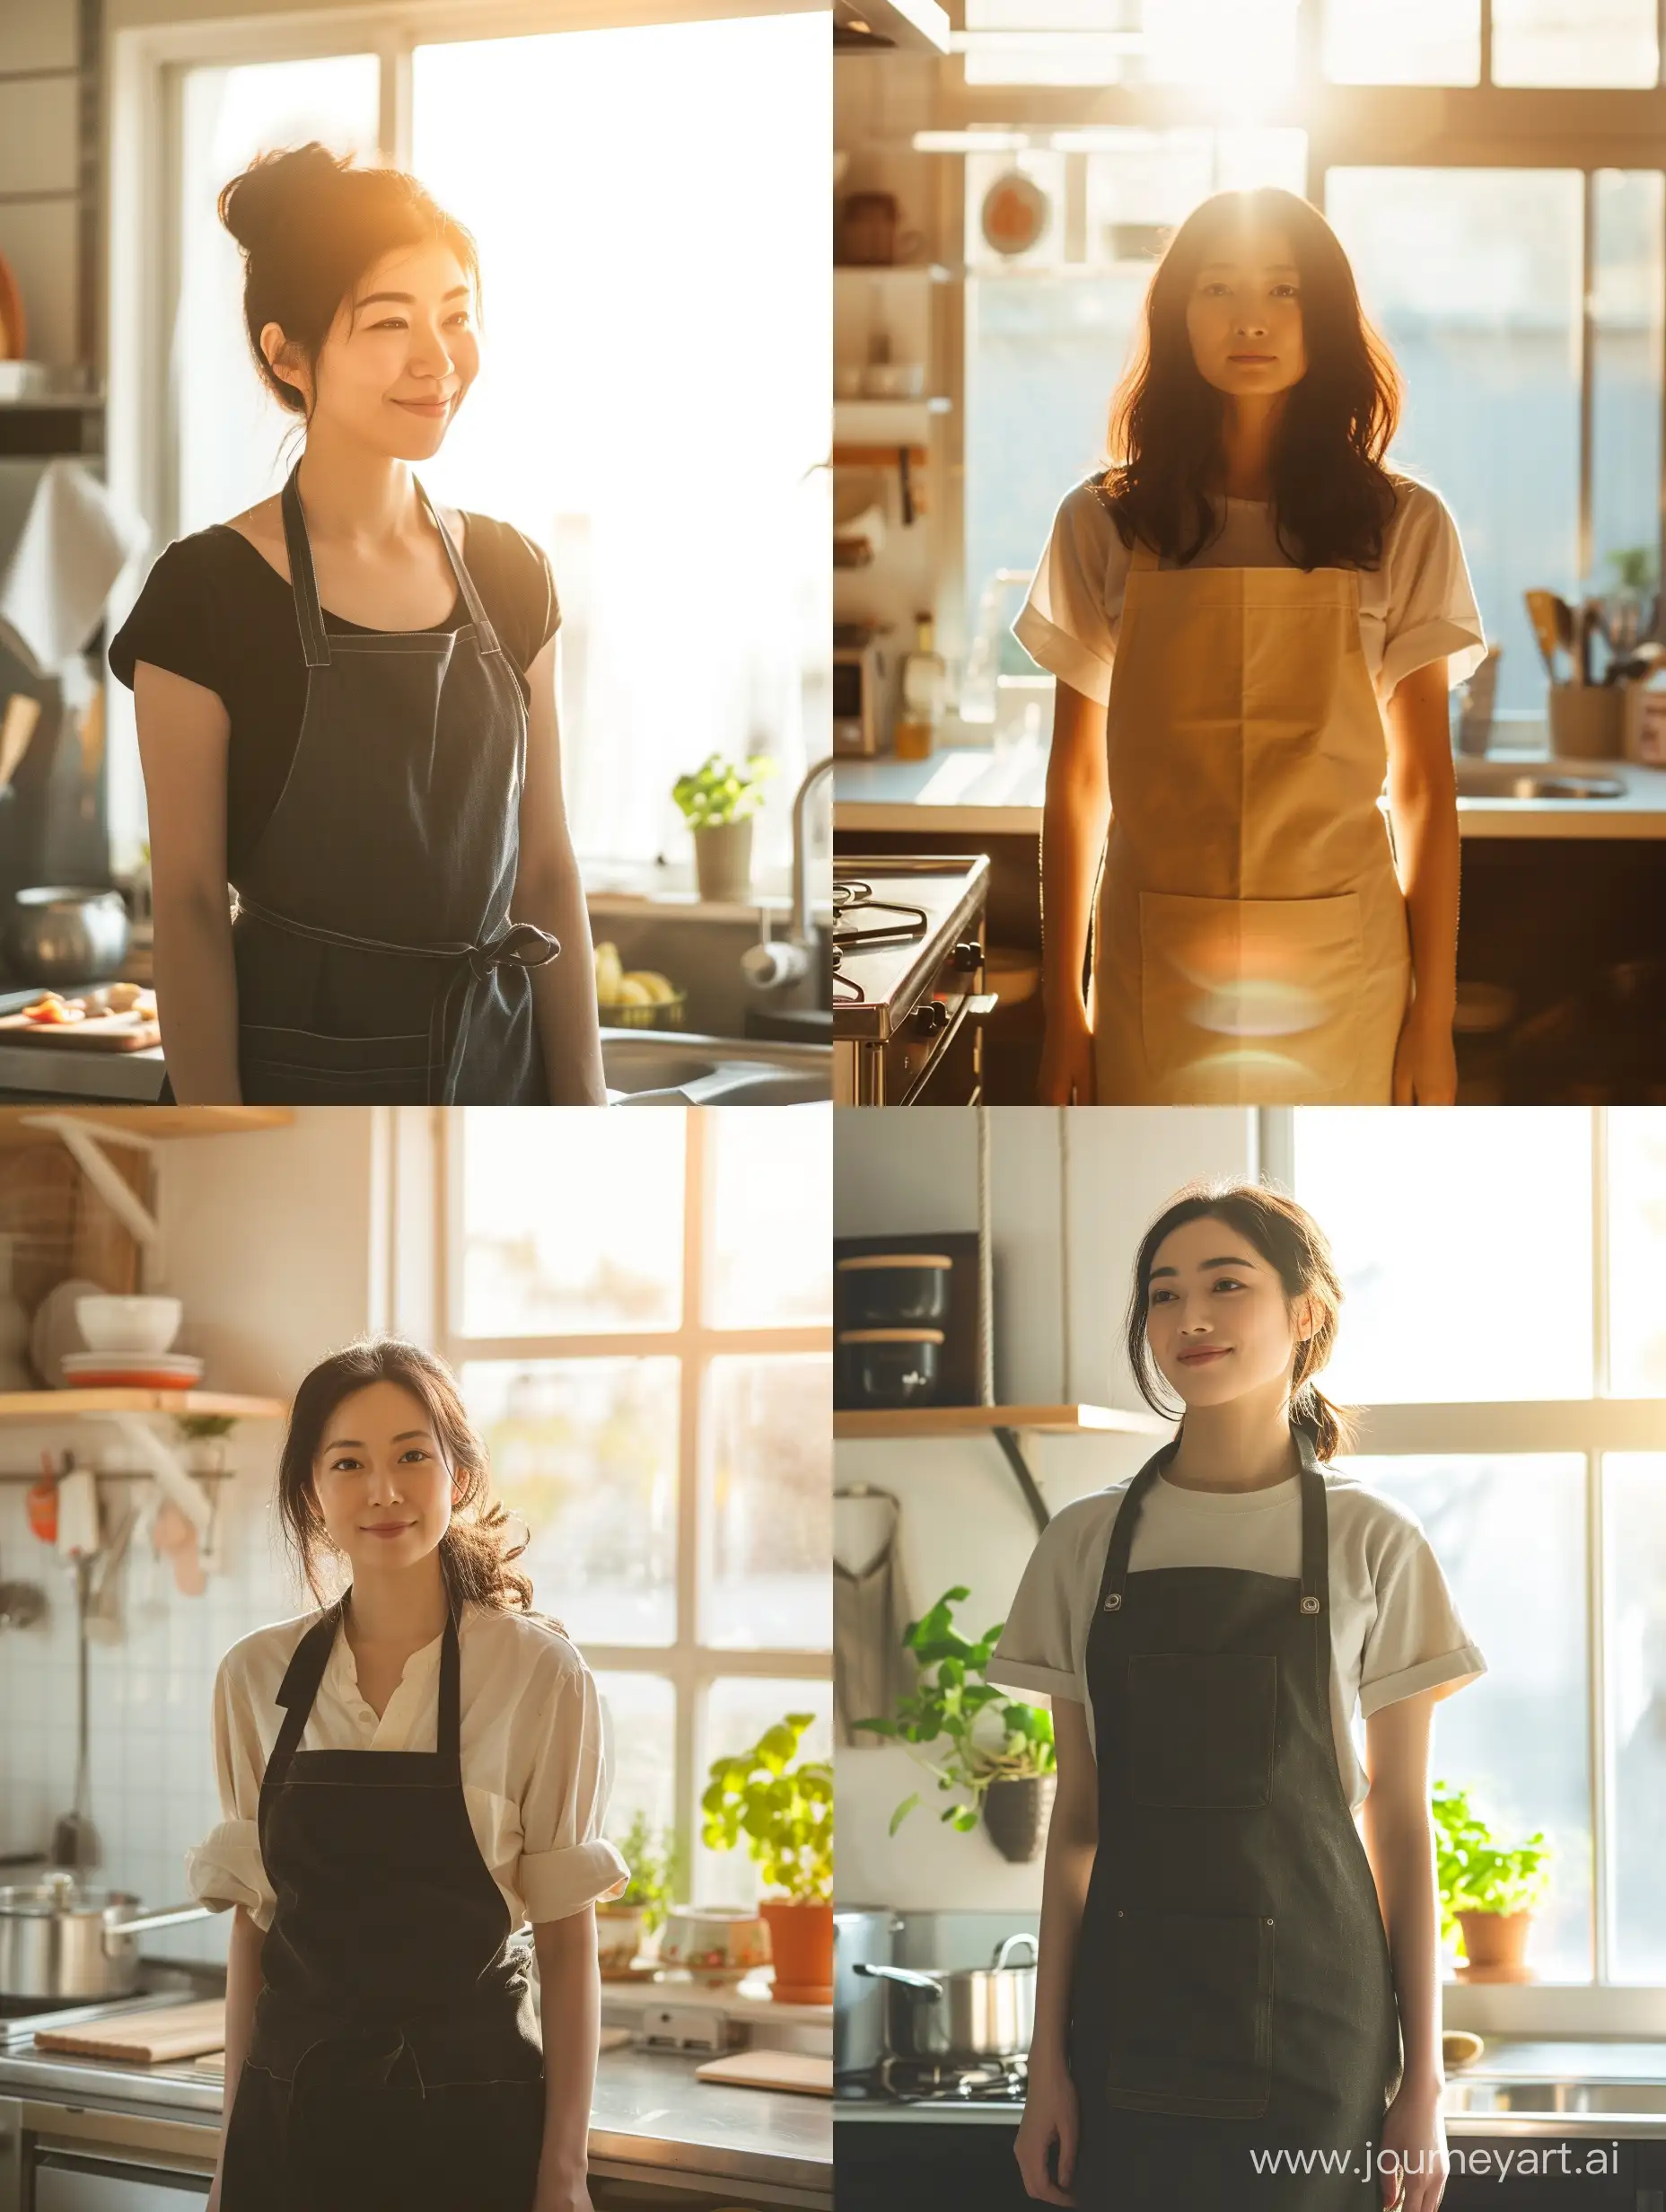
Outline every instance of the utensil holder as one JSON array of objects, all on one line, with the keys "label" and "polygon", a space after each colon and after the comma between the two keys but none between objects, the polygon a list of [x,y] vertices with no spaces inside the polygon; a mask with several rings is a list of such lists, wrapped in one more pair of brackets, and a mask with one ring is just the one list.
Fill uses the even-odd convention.
[{"label": "utensil holder", "polygon": [[1624,701],[1618,685],[1551,685],[1548,698],[1548,718],[1551,753],[1556,759],[1615,760],[1622,757]]}]

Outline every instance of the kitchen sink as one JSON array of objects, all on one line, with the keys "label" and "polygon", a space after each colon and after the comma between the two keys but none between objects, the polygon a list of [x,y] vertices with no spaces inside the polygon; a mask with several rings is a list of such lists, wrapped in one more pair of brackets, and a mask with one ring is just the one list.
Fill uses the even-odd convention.
[{"label": "kitchen sink", "polygon": [[1460,797],[1513,800],[1603,801],[1624,797],[1627,786],[1621,779],[1589,769],[1578,764],[1459,759],[1455,763],[1457,794]]},{"label": "kitchen sink", "polygon": [[601,1032],[603,1068],[610,1105],[791,1105],[829,1102],[831,1096],[831,1048],[785,1042],[724,1039],[694,1034],[604,1029]]}]

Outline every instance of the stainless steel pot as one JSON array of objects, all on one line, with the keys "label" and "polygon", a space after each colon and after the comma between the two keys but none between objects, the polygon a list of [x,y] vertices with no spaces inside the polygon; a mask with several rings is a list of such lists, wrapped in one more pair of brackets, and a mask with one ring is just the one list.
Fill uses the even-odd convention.
[{"label": "stainless steel pot", "polygon": [[[1037,1945],[1035,1937],[1022,1932],[1007,1937],[996,1950],[990,1968],[920,1971],[865,1962],[855,1963],[853,1972],[885,1982],[887,2047],[897,2057],[964,2063],[988,2058],[1009,2058],[1027,2052],[1033,2032]],[[1019,1967],[1007,1964],[1008,1953],[1019,1944],[1029,1947],[1030,1962]]]},{"label": "stainless steel pot", "polygon": [[856,1978],[866,1964],[890,1964],[894,1954],[894,1938],[903,1924],[890,1909],[837,1908],[834,1915],[835,1989],[834,2058],[836,2074],[865,2073],[877,2064],[884,2051],[885,1991],[872,1982]]},{"label": "stainless steel pot", "polygon": [[128,917],[120,893],[113,890],[64,886],[27,888],[17,892],[4,924],[4,948],[8,970],[19,980],[54,986],[98,982],[116,974],[126,958],[129,941]]},{"label": "stainless steel pot", "polygon": [[139,1932],[208,1917],[209,1908],[195,1903],[143,1914],[138,1898],[129,1892],[80,1888],[71,1874],[52,1871],[35,1884],[0,1887],[0,1997],[72,2000],[123,1997],[133,1993],[139,1973]]}]

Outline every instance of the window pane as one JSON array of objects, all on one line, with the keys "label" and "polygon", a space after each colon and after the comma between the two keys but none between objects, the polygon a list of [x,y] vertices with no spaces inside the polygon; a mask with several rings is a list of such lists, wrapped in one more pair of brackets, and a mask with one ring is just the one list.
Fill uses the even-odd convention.
[{"label": "window pane", "polygon": [[[830,472],[825,470],[832,349],[827,199],[832,71],[826,15],[811,12],[416,45],[411,61],[415,170],[478,239],[486,306],[479,384],[424,479],[434,496],[512,521],[550,553],[562,608],[561,698],[566,802],[580,851],[634,862],[688,856],[688,833],[669,794],[677,776],[711,753],[772,752],[781,762],[754,838],[761,864],[789,860],[791,799],[806,762],[829,744]],[[725,209],[746,210],[732,250],[767,281],[714,276]],[[676,710],[667,711],[665,671],[676,669]],[[653,650],[644,649],[644,610],[653,608]]]},{"label": "window pane", "polygon": [[[831,1681],[726,1677],[713,1681],[704,1704],[697,1757],[696,1803],[706,1786],[711,1761],[745,1750],[789,1712],[810,1712],[817,1717],[800,1743],[800,1760],[829,1760],[832,1756],[832,1690]],[[750,1904],[763,1892],[759,1869],[743,1850],[713,1851],[697,1838],[691,1897],[700,1903]]]},{"label": "window pane", "polygon": [[1364,83],[1477,84],[1480,75],[1480,0],[1325,0],[1324,69],[1332,81]]},{"label": "window pane", "polygon": [[616,1841],[622,1839],[639,1813],[654,1830],[668,1837],[674,1824],[675,1691],[666,1677],[632,1672],[599,1671],[596,1679],[609,1718],[610,1791],[604,1831]]},{"label": "window pane", "polygon": [[[1328,1233],[1346,1295],[1336,1350],[1324,1386],[1337,1398],[1367,1404],[1584,1397],[1592,1389],[1590,1114],[1576,1109],[1531,1108],[1428,1110],[1407,1115],[1386,1108],[1296,1110],[1294,1190]],[[1520,1295],[1530,1286],[1526,1320]]]},{"label": "window pane", "polygon": [[1493,0],[1493,81],[1500,85],[1647,87],[1657,83],[1656,0]]},{"label": "window pane", "polygon": [[1576,592],[1583,180],[1577,171],[1434,169],[1334,169],[1327,174],[1327,212],[1353,262],[1367,311],[1390,341],[1406,382],[1406,404],[1391,459],[1436,487],[1457,518],[1487,636],[1501,644],[1498,707],[1530,719],[1542,742],[1545,685],[1542,662],[1524,610],[1523,591],[1539,586]]},{"label": "window pane", "polygon": [[1662,295],[1666,286],[1666,180],[1658,172],[1601,171],[1594,177],[1596,224],[1592,294],[1593,457],[1592,478],[1593,584],[1607,594],[1624,589],[1638,620],[1647,620],[1643,607],[1659,578],[1662,363],[1666,343]]},{"label": "window pane", "polygon": [[701,1478],[701,1514],[704,1534],[700,1603],[703,1642],[719,1648],[829,1649],[831,1642],[831,1364],[829,1356],[715,1358],[708,1370],[708,1446]]},{"label": "window pane", "polygon": [[1666,1108],[1610,1109],[1606,1116],[1609,1269],[1609,1358],[1611,1386],[1617,1395],[1666,1396],[1666,1302],[1660,1288],[1666,1278]]},{"label": "window pane", "polygon": [[462,1266],[460,1331],[470,1336],[599,1334],[675,1328],[681,1318],[685,1110],[633,1116],[531,1108],[464,1109],[462,1126]]},{"label": "window pane", "polygon": [[[1303,190],[1307,139],[1295,130],[1114,129],[1092,131],[1093,150],[1082,154],[1085,213],[1079,262],[1065,263],[1062,223],[1065,156],[1050,152],[966,157],[966,636],[986,640],[982,663],[990,672],[980,707],[964,698],[961,711],[980,719],[1022,714],[1039,672],[1009,630],[1022,594],[997,583],[998,571],[1014,571],[1026,581],[1039,556],[1056,510],[1066,492],[1103,461],[1109,400],[1123,369],[1157,255],[1167,237],[1197,203],[1216,190],[1266,182]],[[1001,175],[1015,166],[1032,177],[1054,203],[1055,216],[1032,252],[1007,264],[986,243],[980,220],[984,198]],[[1008,687],[1001,700],[990,695],[997,682]]]},{"label": "window pane", "polygon": [[965,77],[968,84],[1013,83],[1109,85],[1187,84],[1206,88],[1246,107],[1291,84],[1294,72],[1296,0],[1123,0],[1108,6],[1107,0],[966,0]]},{"label": "window pane", "polygon": [[175,341],[168,356],[176,405],[179,529],[182,535],[220,522],[276,490],[282,481],[281,447],[297,418],[281,410],[258,375],[249,352],[242,315],[242,264],[239,248],[217,218],[218,193],[259,154],[317,139],[337,153],[374,157],[379,127],[379,61],[373,53],[186,70],[180,86],[180,294]]},{"label": "window pane", "polygon": [[533,1576],[539,1607],[554,1614],[578,1642],[662,1646],[674,1642],[680,1363],[671,1357],[534,1362],[467,1361],[460,1371],[465,1400],[489,1448],[495,1485],[505,1505],[523,1514],[531,1540],[521,1563]]},{"label": "window pane", "polygon": [[1615,1889],[1610,1979],[1627,1982],[1666,1983],[1666,1886],[1661,1880],[1662,1838],[1666,1836],[1666,1454],[1609,1454],[1604,1461],[1607,1567],[1608,1706],[1611,1740]]},{"label": "window pane", "polygon": [[1503,1458],[1353,1458],[1348,1470],[1411,1509],[1426,1532],[1466,1627],[1486,1659],[1488,1672],[1435,1710],[1432,1778],[1469,1792],[1474,1807],[1504,1843],[1516,1843],[1540,1828],[1555,1848],[1548,1897],[1536,1915],[1527,1962],[1542,1979],[1588,1980],[1592,1971],[1584,1486],[1584,1462],[1573,1454]]},{"label": "window pane", "polygon": [[800,1327],[832,1322],[832,1191],[830,1109],[760,1114],[748,1107],[708,1110],[704,1125],[711,1157],[709,1321],[717,1328]]}]

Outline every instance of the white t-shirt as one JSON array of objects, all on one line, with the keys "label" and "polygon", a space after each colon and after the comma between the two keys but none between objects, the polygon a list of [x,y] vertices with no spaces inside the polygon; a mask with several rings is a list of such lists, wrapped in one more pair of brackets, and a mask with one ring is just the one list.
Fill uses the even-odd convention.
[{"label": "white t-shirt", "polygon": [[[1350,1804],[1357,1810],[1369,1787],[1351,1731],[1355,1706],[1363,1717],[1401,1698],[1439,1685],[1457,1685],[1486,1671],[1485,1658],[1469,1637],[1421,1524],[1407,1508],[1336,1468],[1322,1468],[1328,1512],[1332,1720],[1339,1771]],[[1094,1734],[1085,1658],[1114,1522],[1127,1480],[1071,1502],[1050,1521],[1029,1561],[987,1672],[1004,1685],[1082,1703]],[[1159,1473],[1142,1501],[1131,1545],[1129,1572],[1186,1567],[1223,1567],[1297,1579],[1301,1571],[1300,1478],[1248,1492],[1200,1491],[1178,1486]]]},{"label": "white t-shirt", "polygon": [[[1381,566],[1359,572],[1361,644],[1378,698],[1385,703],[1407,673],[1446,655],[1450,686],[1464,681],[1486,655],[1485,636],[1455,522],[1436,493],[1419,482],[1397,476],[1398,505],[1385,530]],[[1100,705],[1107,702],[1131,553],[1091,481],[1071,491],[1060,506],[1014,633],[1040,667]],[[1227,498],[1223,531],[1199,553],[1192,567],[1297,567],[1279,544],[1267,502]]]},{"label": "white t-shirt", "polygon": [[[466,1809],[477,1846],[510,1911],[512,1927],[561,1918],[625,1889],[629,1872],[619,1852],[600,1833],[609,1795],[601,1714],[595,1681],[574,1646],[546,1620],[468,1603],[460,1617],[460,1754]],[[214,1698],[215,1750],[223,1820],[187,1856],[187,1883],[193,1900],[222,1909],[242,1904],[263,1929],[270,1927],[276,1901],[259,1847],[258,1812],[261,1782],[285,1714],[276,1698],[294,1650],[320,1616],[315,1613],[259,1629],[230,1647],[218,1670]],[[345,1632],[338,1629],[298,1749],[366,1751],[436,1751],[442,1635],[412,1655],[380,1719],[360,1691],[354,1655]]]}]

